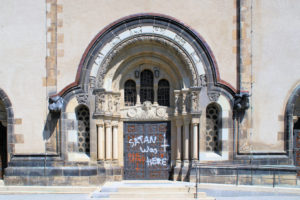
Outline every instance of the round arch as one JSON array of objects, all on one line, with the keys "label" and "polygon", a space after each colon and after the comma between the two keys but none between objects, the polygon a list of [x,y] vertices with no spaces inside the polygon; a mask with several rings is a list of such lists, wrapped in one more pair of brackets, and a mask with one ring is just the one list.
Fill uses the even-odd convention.
[{"label": "round arch", "polygon": [[6,123],[5,121],[6,128],[6,132],[4,137],[0,137],[3,139],[4,138],[7,140],[4,142],[6,147],[5,146],[4,152],[0,152],[2,153],[7,155],[0,155],[3,156],[6,160],[6,162],[2,163],[1,164],[1,171],[4,172],[4,168],[7,167],[7,164],[11,159],[13,155],[14,151],[14,144],[12,140],[14,133],[14,113],[13,111],[11,102],[4,90],[0,88],[0,100],[2,104],[2,105],[5,109],[6,117]]},{"label": "round arch", "polygon": [[296,113],[295,114],[296,103],[299,103],[300,93],[300,85],[298,85],[293,91],[290,96],[287,103],[285,111],[285,122],[284,120],[285,126],[285,137],[284,135],[285,143],[285,150],[287,153],[289,157],[289,158],[293,160],[294,154],[293,156],[294,140],[294,117]]},{"label": "round arch", "polygon": [[164,39],[164,43],[169,43],[176,47],[178,51],[182,51],[181,55],[185,55],[188,59],[186,61],[191,65],[197,73],[197,81],[199,81],[201,75],[206,75],[208,84],[207,86],[213,90],[216,87],[220,88],[228,93],[232,96],[236,93],[236,89],[221,79],[219,74],[217,62],[210,48],[200,34],[188,26],[169,16],[159,14],[147,13],[141,14],[131,15],[120,19],[112,23],[98,33],[94,39],[90,43],[85,51],[79,64],[75,81],[56,94],[63,97],[68,96],[68,93],[80,88],[85,91],[88,91],[89,86],[97,84],[96,76],[101,78],[100,74],[106,70],[104,66],[116,55],[117,47],[121,47],[123,43],[138,36],[154,36],[157,38]]}]

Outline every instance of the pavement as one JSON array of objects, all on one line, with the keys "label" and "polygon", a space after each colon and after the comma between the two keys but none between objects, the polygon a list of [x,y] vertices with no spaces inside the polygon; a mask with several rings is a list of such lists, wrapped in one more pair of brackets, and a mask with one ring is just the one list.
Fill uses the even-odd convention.
[{"label": "pavement", "polygon": [[[200,184],[197,191],[206,192],[208,196],[212,196],[216,198],[216,200],[281,200],[300,200],[300,188],[271,187],[257,186],[236,186],[232,185],[210,184]],[[7,186],[0,186],[0,200],[92,200],[90,190],[93,188],[89,188],[85,190],[81,188],[81,191],[75,187],[48,187],[21,186],[23,193],[20,193],[16,190],[9,190],[5,192]],[[43,189],[41,194],[41,188]],[[99,188],[95,189],[99,191]],[[48,189],[49,193],[46,193]],[[25,190],[28,193],[24,193]]]},{"label": "pavement", "polygon": [[216,198],[216,200],[300,200],[300,188],[278,187],[272,188],[274,187],[256,186],[243,186],[241,185],[237,186],[233,185],[211,184],[200,184],[197,191],[206,192],[207,196],[212,196]]}]

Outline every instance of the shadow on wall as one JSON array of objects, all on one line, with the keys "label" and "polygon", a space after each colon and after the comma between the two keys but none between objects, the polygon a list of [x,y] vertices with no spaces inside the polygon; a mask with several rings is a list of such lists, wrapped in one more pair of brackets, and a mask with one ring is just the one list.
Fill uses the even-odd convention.
[{"label": "shadow on wall", "polygon": [[50,139],[53,134],[54,134],[60,117],[60,113],[56,112],[52,112],[48,113],[46,121],[43,132],[43,139],[46,140]]}]

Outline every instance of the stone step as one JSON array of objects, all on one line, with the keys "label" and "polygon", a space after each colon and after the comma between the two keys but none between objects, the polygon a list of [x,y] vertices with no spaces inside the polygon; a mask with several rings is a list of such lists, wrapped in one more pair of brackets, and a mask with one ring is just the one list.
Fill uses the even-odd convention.
[{"label": "stone step", "polygon": [[171,192],[182,192],[195,193],[196,189],[193,187],[194,188],[188,187],[162,187],[164,186],[148,187],[143,186],[141,187],[136,187],[122,186],[120,187],[104,187],[100,190],[103,192],[115,192],[130,193],[135,192],[139,193],[150,192],[158,193]]},{"label": "stone step", "polygon": [[76,193],[81,194],[86,193],[88,194],[94,191],[99,187],[88,187],[68,186],[0,186],[0,194],[37,194],[56,193],[67,193],[74,194]]},{"label": "stone step", "polygon": [[[170,199],[175,200],[196,200],[195,198],[175,198],[171,197],[173,198],[146,198],[146,200],[167,200],[165,199],[169,200],[168,199],[172,200]],[[101,200],[133,200],[131,199],[138,200],[145,200],[145,198],[101,198]],[[199,197],[197,200],[215,200],[215,198],[211,197]]]},{"label": "stone step", "polygon": [[[90,197],[101,200],[138,200],[155,200],[165,199],[180,200],[186,200],[195,199],[196,193],[195,184],[185,182],[163,181],[122,181],[120,182],[113,182],[107,183],[102,187],[100,191],[94,192]],[[215,200],[215,198],[210,197],[206,196],[206,192],[198,192],[198,200]]]},{"label": "stone step", "polygon": [[[110,193],[104,192],[100,192],[97,194],[94,193],[93,196],[95,198],[108,198],[108,197],[112,199],[117,198],[130,198],[134,199],[139,198],[146,198],[144,199],[153,198],[194,198],[194,193],[180,192],[163,193],[159,192],[153,193],[146,192],[142,193],[140,192],[136,193],[126,193],[116,192]],[[207,196],[204,193],[204,195],[202,194],[203,197]]]}]

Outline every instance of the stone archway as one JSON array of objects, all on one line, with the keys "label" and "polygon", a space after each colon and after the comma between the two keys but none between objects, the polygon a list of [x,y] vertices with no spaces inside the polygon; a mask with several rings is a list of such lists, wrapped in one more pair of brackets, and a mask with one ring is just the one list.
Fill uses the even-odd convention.
[{"label": "stone archway", "polygon": [[14,118],[11,103],[5,92],[1,89],[0,90],[0,169],[0,178],[3,178],[5,170],[13,154],[13,150],[14,146],[12,139],[13,131],[13,122]]},{"label": "stone archway", "polygon": [[[298,85],[294,90],[291,95],[289,99],[286,107],[285,120],[285,140],[286,144],[285,147],[289,155],[289,157],[293,162],[296,166],[300,166],[300,85]],[[298,171],[298,176],[300,176],[300,174]]]},{"label": "stone archway", "polygon": [[[78,71],[76,81],[58,94],[67,102],[62,110],[66,109],[68,102],[73,100],[75,96],[84,95],[87,99],[87,105],[91,112],[91,137],[96,139],[98,143],[91,143],[91,159],[95,160],[107,170],[115,171],[116,168],[123,167],[124,151],[122,139],[124,135],[123,131],[124,123],[129,122],[147,123],[152,122],[170,122],[171,138],[171,165],[173,172],[172,177],[176,180],[188,180],[191,166],[199,161],[200,156],[207,159],[227,160],[229,153],[228,148],[230,144],[225,141],[226,147],[222,148],[222,155],[210,155],[206,158],[206,152],[200,153],[200,133],[204,126],[200,126],[201,115],[207,103],[216,102],[226,111],[222,117],[229,119],[231,106],[235,90],[228,85],[221,83],[218,72],[217,65],[209,48],[202,38],[194,31],[176,20],[163,16],[145,14],[145,15],[129,17],[114,23],[99,33],[83,55]],[[159,81],[164,80],[169,82],[170,92],[168,105],[159,105],[157,98],[157,92],[155,92],[152,101],[141,102],[139,92],[141,88],[139,77],[143,70],[150,70],[155,76],[153,90],[158,92]],[[124,84],[128,81],[132,81],[137,93],[136,101],[133,105],[124,103]],[[228,138],[228,128],[223,128],[223,133]]]}]

